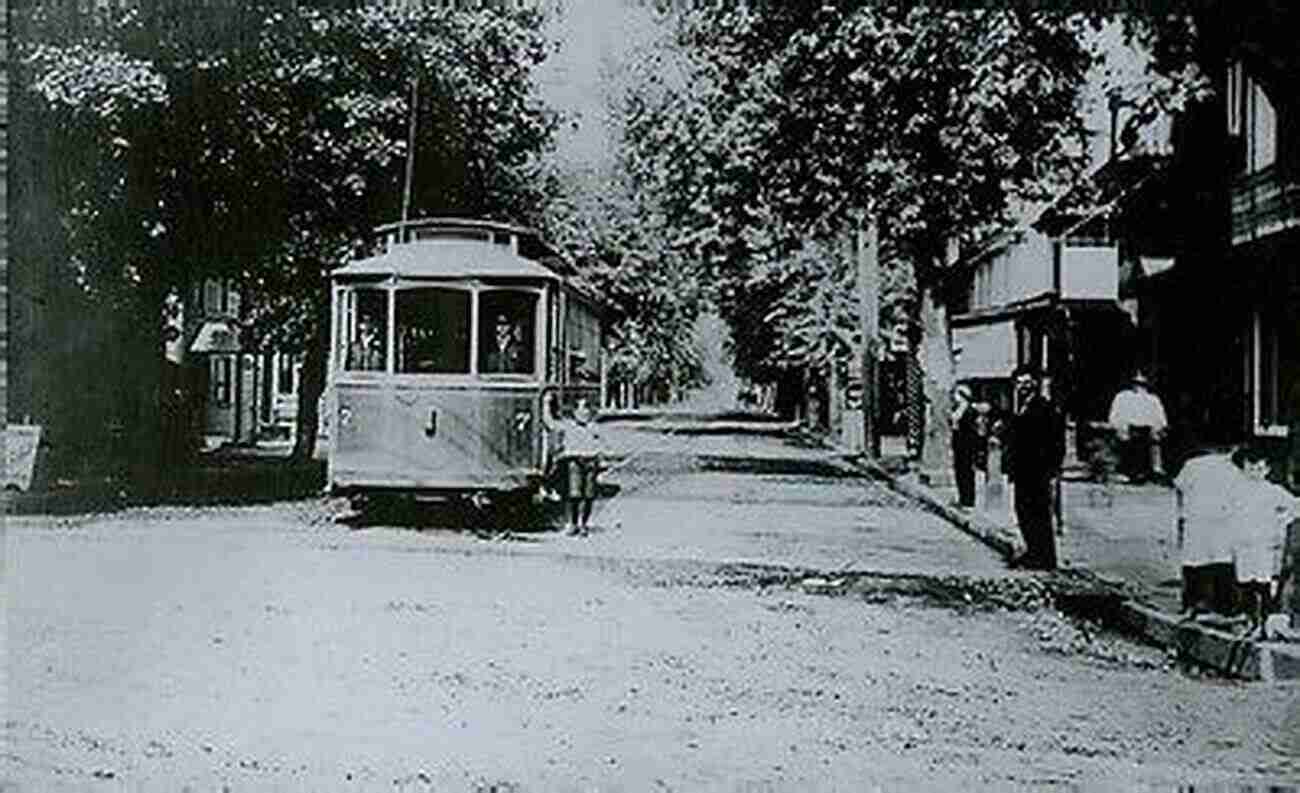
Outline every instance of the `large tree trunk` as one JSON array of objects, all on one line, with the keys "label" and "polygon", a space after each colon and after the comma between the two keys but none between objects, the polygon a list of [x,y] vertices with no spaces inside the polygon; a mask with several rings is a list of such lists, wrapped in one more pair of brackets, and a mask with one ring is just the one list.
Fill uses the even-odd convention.
[{"label": "large tree trunk", "polygon": [[125,407],[125,446],[127,467],[133,492],[138,496],[149,498],[159,493],[164,449],[162,387],[162,372],[164,361],[164,347],[162,335],[162,321],[165,292],[156,288],[141,290],[139,315],[146,321],[130,323],[127,333],[129,348],[135,352],[128,357],[130,370],[126,386],[129,403]]},{"label": "large tree trunk", "polygon": [[945,484],[952,478],[952,456],[949,424],[950,400],[955,378],[947,307],[936,295],[937,287],[931,286],[922,290],[921,301],[922,343],[921,349],[924,378],[925,426],[921,462],[922,471],[934,484]]},{"label": "large tree trunk", "polygon": [[313,326],[313,332],[307,341],[299,382],[295,442],[291,457],[294,461],[305,461],[314,458],[318,439],[319,419],[319,403],[325,387],[329,337],[330,295],[326,287],[318,294],[315,308],[316,316]]},{"label": "large tree trunk", "polygon": [[843,420],[844,410],[842,390],[838,369],[838,358],[833,354],[827,367],[827,397],[828,431],[834,442],[842,444],[844,435]]}]

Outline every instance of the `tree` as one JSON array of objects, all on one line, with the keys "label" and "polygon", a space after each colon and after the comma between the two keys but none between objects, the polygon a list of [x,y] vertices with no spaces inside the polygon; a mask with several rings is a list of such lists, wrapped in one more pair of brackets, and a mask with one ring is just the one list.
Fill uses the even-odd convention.
[{"label": "tree", "polygon": [[[257,346],[306,352],[296,455],[310,455],[315,437],[316,402],[323,384],[329,271],[362,247],[375,224],[397,219],[413,79],[419,79],[419,114],[435,119],[419,126],[415,211],[538,219],[545,186],[538,178],[536,155],[548,145],[555,121],[534,95],[532,69],[545,55],[536,12],[373,7],[319,10],[295,4],[241,10],[211,38],[171,24],[167,8],[131,9],[95,17],[90,36],[70,41],[35,10],[30,19],[35,36],[24,54],[23,94],[34,102],[35,125],[52,130],[49,160],[69,163],[57,176],[56,203],[85,289],[122,295],[161,321],[145,324],[144,359],[154,350],[160,367],[163,300],[205,274],[238,280],[251,300],[251,322],[246,340]],[[156,387],[153,408],[141,407],[134,460],[156,461]]]},{"label": "tree", "polygon": [[611,326],[609,375],[612,382],[627,383],[648,394],[677,395],[702,383],[702,360],[693,343],[693,329],[700,310],[699,284],[689,265],[663,244],[667,236],[661,217],[647,202],[651,197],[612,175],[598,181],[571,173],[567,185],[549,205],[546,227],[550,236],[577,259],[579,278],[605,299]]},{"label": "tree", "polygon": [[[718,284],[719,302],[742,343],[763,347],[772,338],[745,338],[753,315],[762,316],[774,295],[746,291],[752,273],[785,266],[808,238],[831,238],[848,224],[852,212],[865,209],[879,226],[884,243],[912,265],[920,290],[928,398],[934,415],[944,415],[953,368],[942,292],[953,241],[973,241],[993,228],[1013,222],[1018,202],[1046,197],[1075,179],[1083,167],[1083,128],[1075,100],[1092,58],[1078,38],[1085,20],[1058,13],[986,9],[958,11],[843,2],[811,7],[758,3],[745,7],[709,3],[682,15],[678,36],[691,53],[691,88],[635,116],[632,123],[645,171],[671,199],[667,204],[682,243],[697,252]],[[943,454],[947,433],[938,427],[929,439]],[[740,358],[763,361],[767,349]]]},{"label": "tree", "polygon": [[[536,158],[550,143],[556,118],[535,96],[532,71],[545,55],[537,13],[373,7],[337,13],[300,9],[267,25],[257,46],[236,63],[245,117],[253,120],[248,161],[279,165],[276,187],[283,197],[271,209],[283,206],[281,239],[251,260],[242,280],[253,299],[252,337],[265,347],[306,352],[295,456],[310,456],[316,433],[317,403],[324,381],[328,320],[328,272],[362,250],[373,226],[399,219],[413,80],[417,88],[412,216],[447,214],[499,217],[522,223],[538,223],[547,187]],[[258,79],[268,74],[285,77],[274,80]]]},{"label": "tree", "polygon": [[[25,270],[41,270],[49,260],[66,267],[54,280],[74,281],[88,303],[110,307],[118,315],[138,318],[135,323],[124,323],[116,345],[124,350],[125,369],[113,371],[120,396],[104,419],[124,423],[132,477],[145,488],[152,487],[159,455],[163,303],[169,284],[176,282],[187,243],[203,238],[183,224],[203,213],[203,206],[184,210],[189,175],[158,165],[178,162],[174,155],[187,145],[198,145],[201,134],[186,138],[176,133],[185,97],[158,62],[158,52],[188,52],[184,39],[168,33],[148,49],[138,45],[141,19],[129,16],[111,20],[91,19],[77,40],[26,38],[15,69],[14,168],[32,206],[50,210],[53,216],[19,215],[15,231],[16,259],[26,258]],[[44,8],[36,8],[26,22],[18,13],[17,31],[38,30]],[[221,217],[215,212],[210,221],[220,240]]]},{"label": "tree", "polygon": [[608,143],[604,156],[575,161],[557,156],[552,162],[556,191],[548,205],[545,226],[549,236],[576,257],[581,278],[604,297],[611,312],[610,378],[650,394],[677,395],[704,382],[702,357],[694,342],[694,328],[702,306],[702,292],[696,264],[672,244],[674,237],[663,203],[669,198],[643,182],[636,169],[625,121],[628,107],[655,101],[674,69],[675,45],[652,32],[616,66],[607,64],[601,76]]}]

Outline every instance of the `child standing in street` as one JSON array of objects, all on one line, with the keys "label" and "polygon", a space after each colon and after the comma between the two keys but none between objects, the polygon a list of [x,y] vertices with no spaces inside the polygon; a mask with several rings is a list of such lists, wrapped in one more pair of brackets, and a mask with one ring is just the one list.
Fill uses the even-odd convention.
[{"label": "child standing in street", "polygon": [[594,416],[585,398],[580,398],[574,410],[572,420],[564,423],[563,449],[560,453],[560,463],[564,468],[564,480],[566,484],[567,509],[570,519],[567,530],[570,535],[584,536],[588,534],[591,514],[594,506],[601,453],[599,434],[594,423]]}]

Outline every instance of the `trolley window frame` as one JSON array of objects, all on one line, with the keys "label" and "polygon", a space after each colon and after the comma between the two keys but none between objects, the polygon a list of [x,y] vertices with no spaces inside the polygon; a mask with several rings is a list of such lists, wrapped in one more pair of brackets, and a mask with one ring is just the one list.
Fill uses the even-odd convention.
[{"label": "trolley window frame", "polygon": [[[439,279],[405,278],[399,276],[382,279],[358,279],[335,282],[332,288],[331,337],[332,348],[330,358],[334,379],[358,382],[388,381],[418,384],[475,384],[535,386],[548,382],[552,365],[548,353],[550,340],[548,322],[555,293],[548,282],[484,281],[480,279]],[[461,290],[469,293],[469,371],[465,373],[397,372],[397,293],[422,288]],[[482,294],[494,292],[513,292],[533,295],[533,371],[528,373],[497,373],[480,371],[479,331]],[[357,319],[357,290],[382,290],[387,296],[385,367],[379,370],[348,369],[348,348]]]}]

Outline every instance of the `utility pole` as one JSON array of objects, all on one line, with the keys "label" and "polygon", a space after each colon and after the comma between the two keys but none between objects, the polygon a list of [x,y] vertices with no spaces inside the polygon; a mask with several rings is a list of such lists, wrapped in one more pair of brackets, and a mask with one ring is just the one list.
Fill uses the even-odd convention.
[{"label": "utility pole", "polygon": [[[847,361],[843,400],[841,442],[846,449],[855,454],[864,454],[867,450],[864,435],[865,424],[862,363],[864,359],[862,352],[863,345],[861,340],[851,350]],[[859,235],[856,220],[852,227],[846,225],[840,239],[840,253],[845,261],[851,263],[856,273],[860,275]],[[863,302],[861,296],[862,279],[856,276],[854,290],[858,294],[860,306]],[[862,320],[860,309],[859,326]]]},{"label": "utility pole", "polygon": [[862,400],[863,427],[862,434],[864,453],[873,458],[880,457],[880,440],[878,354],[879,296],[879,248],[878,227],[871,215],[863,214],[858,217],[856,231],[857,287],[860,309]]}]

